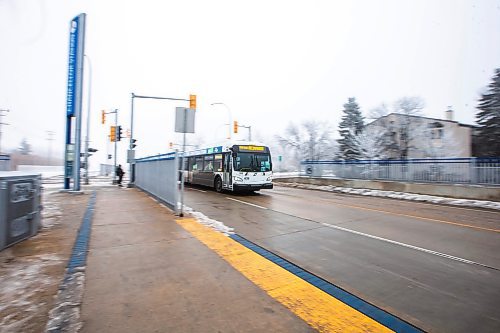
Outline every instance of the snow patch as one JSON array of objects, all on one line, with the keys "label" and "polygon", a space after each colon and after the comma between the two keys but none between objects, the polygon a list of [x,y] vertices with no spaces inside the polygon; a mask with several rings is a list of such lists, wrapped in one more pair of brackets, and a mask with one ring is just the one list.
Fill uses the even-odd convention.
[{"label": "snow patch", "polygon": [[198,222],[219,232],[222,233],[227,236],[234,234],[234,228],[229,227],[227,226],[222,222],[212,219],[211,219],[202,213],[200,212],[195,211],[191,208],[184,205],[184,211],[189,214],[196,218]]},{"label": "snow patch", "polygon": [[39,304],[33,303],[33,299],[36,299],[36,294],[45,291],[47,287],[57,285],[58,281],[53,277],[44,273],[47,267],[55,265],[60,265],[64,259],[56,254],[46,254],[27,257],[14,257],[9,254],[9,248],[2,254],[3,260],[0,264],[0,270],[2,273],[0,276],[0,311],[5,313],[7,309],[15,309],[12,314],[3,317],[0,323],[0,332],[12,332],[19,331],[25,322],[36,316]]},{"label": "snow patch", "polygon": [[80,319],[80,308],[83,298],[85,278],[84,267],[80,267],[79,271],[67,276],[64,281],[60,286],[55,307],[49,312],[49,320],[46,327],[46,332],[78,332],[82,326]]}]

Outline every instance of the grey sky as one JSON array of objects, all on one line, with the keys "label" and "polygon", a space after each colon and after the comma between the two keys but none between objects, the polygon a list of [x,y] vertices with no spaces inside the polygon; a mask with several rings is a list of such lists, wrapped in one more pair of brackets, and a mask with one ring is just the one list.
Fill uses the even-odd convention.
[{"label": "grey sky", "polygon": [[[0,0],[0,107],[12,110],[3,120],[12,125],[3,127],[2,147],[16,147],[25,136],[41,153],[47,150],[46,131],[56,131],[54,149],[62,152],[64,141],[66,82],[69,21],[83,11],[88,14],[86,48],[93,66],[91,135],[94,146],[104,155],[109,124],[100,125],[100,110],[119,108],[122,127],[129,128],[130,93],[185,98],[191,93],[198,94],[197,131],[208,141],[223,139],[227,134],[228,114],[223,106],[209,106],[214,102],[223,102],[231,108],[232,117],[264,138],[281,133],[290,121],[313,119],[331,122],[336,129],[342,108],[348,97],[356,97],[364,113],[383,102],[390,103],[403,96],[421,96],[426,102],[425,115],[442,118],[447,105],[453,105],[456,121],[473,124],[478,95],[489,82],[495,68],[500,67],[500,0],[456,1],[219,1],[81,1]],[[137,101],[137,133],[139,155],[167,151],[169,141],[180,142],[173,130],[174,109],[178,102]],[[128,143],[121,143],[120,149],[122,157]],[[247,136],[242,128],[240,138]]]}]

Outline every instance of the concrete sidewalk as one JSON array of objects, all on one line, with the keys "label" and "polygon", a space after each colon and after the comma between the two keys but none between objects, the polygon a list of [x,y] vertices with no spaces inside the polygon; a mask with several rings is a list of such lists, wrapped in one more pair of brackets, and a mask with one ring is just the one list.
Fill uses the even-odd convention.
[{"label": "concrete sidewalk", "polygon": [[113,188],[102,188],[98,190],[86,271],[86,278],[81,317],[84,332],[312,332],[312,328],[248,280],[225,261],[176,223],[173,213],[137,189]]}]

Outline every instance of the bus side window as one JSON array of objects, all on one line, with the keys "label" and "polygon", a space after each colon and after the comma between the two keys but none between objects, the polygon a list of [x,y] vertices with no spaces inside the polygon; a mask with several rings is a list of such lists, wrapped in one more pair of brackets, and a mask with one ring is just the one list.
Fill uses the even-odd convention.
[{"label": "bus side window", "polygon": [[214,156],[212,155],[206,155],[204,159],[204,171],[213,171],[213,164]]},{"label": "bus side window", "polygon": [[215,156],[214,167],[214,171],[221,172],[222,170],[222,154],[216,154]]},{"label": "bus side window", "polygon": [[196,163],[196,169],[193,169],[199,171],[203,171],[203,156],[198,156],[197,158],[196,156],[196,160],[195,165]]}]

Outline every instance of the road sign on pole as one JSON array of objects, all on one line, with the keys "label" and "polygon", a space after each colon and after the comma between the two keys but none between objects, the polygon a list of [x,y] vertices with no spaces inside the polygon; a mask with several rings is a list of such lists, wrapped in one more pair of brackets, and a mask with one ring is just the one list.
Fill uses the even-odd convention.
[{"label": "road sign on pole", "polygon": [[176,107],[176,115],[175,132],[183,133],[183,146],[180,171],[181,175],[181,189],[180,216],[183,217],[183,202],[184,194],[183,196],[184,188],[184,159],[186,143],[186,133],[194,133],[195,119],[195,110],[190,108]]},{"label": "road sign on pole", "polygon": [[175,132],[182,133],[195,133],[195,110],[193,109],[181,107],[176,107]]}]

